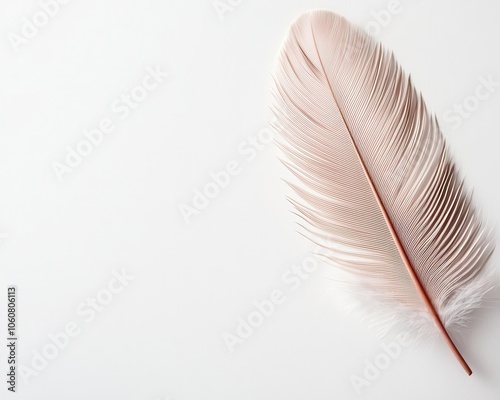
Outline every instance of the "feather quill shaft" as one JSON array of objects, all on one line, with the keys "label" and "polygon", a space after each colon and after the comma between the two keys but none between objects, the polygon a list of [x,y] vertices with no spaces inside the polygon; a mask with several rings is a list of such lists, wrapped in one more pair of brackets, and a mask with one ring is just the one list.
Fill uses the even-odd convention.
[{"label": "feather quill shaft", "polygon": [[333,264],[352,273],[352,282],[362,295],[369,294],[387,315],[396,315],[419,333],[429,330],[429,320],[433,322],[468,375],[473,373],[450,337],[449,330],[464,325],[473,309],[478,307],[490,284],[484,273],[486,263],[493,250],[493,244],[477,215],[449,156],[437,122],[427,111],[423,101],[392,56],[343,18],[327,11],[313,11],[303,15],[293,24],[283,46],[276,71],[273,108],[283,140],[279,145],[286,157],[284,162],[300,183],[291,185],[300,199],[291,201],[306,223],[309,236],[327,241],[326,249]]}]

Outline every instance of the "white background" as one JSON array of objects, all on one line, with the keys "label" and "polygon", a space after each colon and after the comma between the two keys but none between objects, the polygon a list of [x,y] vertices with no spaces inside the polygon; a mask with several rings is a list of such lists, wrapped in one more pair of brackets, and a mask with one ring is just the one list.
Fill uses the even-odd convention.
[{"label": "white background", "polygon": [[[365,324],[340,312],[334,300],[335,285],[329,278],[329,266],[321,266],[294,290],[282,281],[282,275],[308,258],[313,246],[299,234],[285,196],[284,172],[270,143],[251,159],[237,150],[249,136],[256,136],[270,121],[269,99],[270,74],[286,28],[302,12],[315,7],[339,12],[360,26],[377,20],[373,13],[388,9],[388,1],[286,1],[244,0],[219,17],[211,0],[170,1],[150,0],[74,0],[65,5],[17,53],[8,38],[10,31],[20,35],[24,17],[31,19],[40,6],[33,0],[1,1],[0,21],[0,230],[5,236],[0,245],[1,284],[0,343],[0,399],[8,398],[6,370],[6,329],[7,285],[18,285],[19,362],[30,368],[34,352],[42,352],[52,335],[74,321],[82,331],[26,384],[18,372],[17,398],[24,400],[72,399],[296,400],[373,399],[497,399],[500,391],[499,310],[494,304],[477,314],[475,322],[459,345],[475,374],[468,378],[442,340],[403,350],[377,378],[357,394],[350,380],[353,375],[363,376],[364,364],[381,354],[381,342]],[[458,128],[444,118],[446,111],[473,95],[481,77],[500,79],[498,3],[493,0],[400,1],[399,11],[378,32],[378,38],[391,48],[441,122],[445,136],[485,218],[495,228],[499,219],[498,204],[500,93],[498,86]],[[75,147],[83,138],[82,130],[96,127],[102,118],[111,118],[117,127],[59,183],[51,163],[64,161],[67,146]],[[241,172],[187,224],[178,210],[211,180],[209,172],[222,170],[231,159],[239,162]],[[223,333],[235,333],[239,318],[246,318],[255,308],[253,303],[268,298],[273,290],[282,290],[285,299],[252,335],[229,352]],[[159,65],[171,74],[123,121],[109,106],[143,81],[147,67]],[[113,272],[124,269],[135,278],[88,324],[76,309],[108,286]]]}]

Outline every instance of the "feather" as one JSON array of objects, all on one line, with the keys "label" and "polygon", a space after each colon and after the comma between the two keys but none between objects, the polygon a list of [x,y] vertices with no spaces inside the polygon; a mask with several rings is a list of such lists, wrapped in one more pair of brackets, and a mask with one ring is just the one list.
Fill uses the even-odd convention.
[{"label": "feather", "polygon": [[281,139],[278,144],[284,156],[282,161],[294,176],[296,183],[288,182],[295,194],[291,200],[307,236],[322,247],[329,262],[349,274],[348,285],[390,320],[405,324],[419,336],[431,331],[440,333],[468,374],[473,373],[449,335],[458,335],[469,322],[471,311],[480,306],[482,299],[491,286],[486,264],[494,248],[491,234],[484,226],[450,156],[436,118],[428,112],[423,100],[392,54],[342,17],[328,11],[311,11],[300,16],[292,25],[285,39],[274,74],[273,109]]}]

